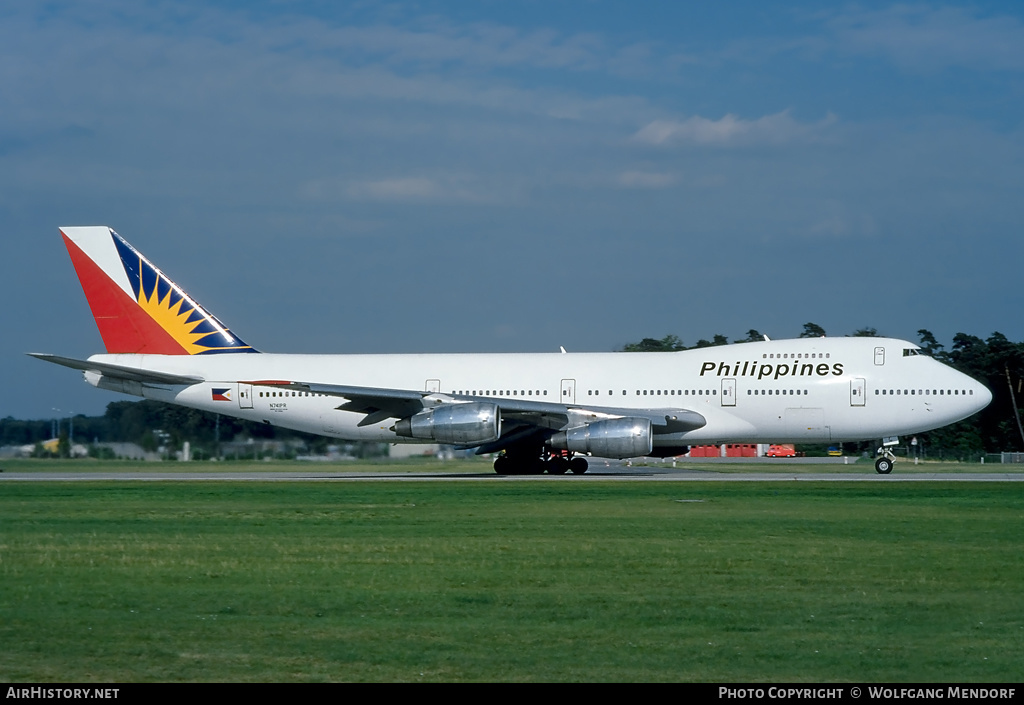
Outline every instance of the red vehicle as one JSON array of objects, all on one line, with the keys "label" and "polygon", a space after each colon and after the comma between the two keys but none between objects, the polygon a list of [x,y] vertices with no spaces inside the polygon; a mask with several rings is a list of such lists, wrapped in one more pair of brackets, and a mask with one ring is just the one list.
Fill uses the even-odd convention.
[{"label": "red vehicle", "polygon": [[766,454],[767,457],[796,457],[797,454],[793,446],[789,444],[784,444],[782,445],[772,444]]}]

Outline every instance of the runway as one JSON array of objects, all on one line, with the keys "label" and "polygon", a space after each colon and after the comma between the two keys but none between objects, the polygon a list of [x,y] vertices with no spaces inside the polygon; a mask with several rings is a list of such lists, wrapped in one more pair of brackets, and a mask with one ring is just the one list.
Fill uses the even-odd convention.
[{"label": "runway", "polygon": [[0,472],[0,483],[7,482],[503,482],[552,482],[556,483],[619,482],[862,482],[883,483],[906,482],[1024,482],[1024,473],[997,472],[960,473],[896,471],[889,475],[880,475],[865,468],[864,472],[831,473],[809,472],[721,472],[680,468],[610,466],[592,468],[584,475],[556,475],[500,476],[490,472],[386,472],[297,471],[237,472],[182,471],[176,472],[155,471],[31,472]]}]

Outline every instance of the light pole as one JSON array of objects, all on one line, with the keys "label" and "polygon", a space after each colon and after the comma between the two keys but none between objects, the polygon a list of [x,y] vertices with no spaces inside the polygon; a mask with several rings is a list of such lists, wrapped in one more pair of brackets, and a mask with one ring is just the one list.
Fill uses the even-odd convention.
[{"label": "light pole", "polygon": [[[70,410],[69,415],[68,429],[69,428],[68,444],[69,456],[72,455],[71,450],[73,446],[73,420],[74,412]],[[55,438],[59,437],[60,429],[60,415],[66,412],[58,408],[52,406],[52,410],[58,412],[58,416],[56,420],[56,431]]]}]

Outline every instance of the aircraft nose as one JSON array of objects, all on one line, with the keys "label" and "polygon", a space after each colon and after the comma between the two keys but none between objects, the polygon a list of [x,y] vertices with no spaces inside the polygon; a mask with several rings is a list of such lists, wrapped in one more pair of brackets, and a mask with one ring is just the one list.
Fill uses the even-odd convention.
[{"label": "aircraft nose", "polygon": [[987,407],[991,402],[993,398],[992,392],[983,384],[975,379],[961,372],[964,387],[961,387],[969,391],[969,396],[966,402],[968,406],[970,415],[976,413]]},{"label": "aircraft nose", "polygon": [[987,387],[980,383],[974,381],[975,391],[975,395],[977,406],[976,411],[980,411],[986,407],[991,403],[993,396],[991,391]]}]

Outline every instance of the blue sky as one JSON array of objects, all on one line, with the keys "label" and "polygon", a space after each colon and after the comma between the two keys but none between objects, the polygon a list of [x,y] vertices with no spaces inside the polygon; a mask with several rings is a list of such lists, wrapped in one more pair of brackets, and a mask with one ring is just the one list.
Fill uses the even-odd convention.
[{"label": "blue sky", "polygon": [[1,416],[48,418],[55,408],[94,415],[119,396],[84,386],[77,374],[24,357],[29,350],[85,357],[103,347],[57,231],[59,225],[109,224],[254,347],[277,352],[391,352],[612,350],[643,337],[677,334],[687,345],[719,333],[736,340],[752,328],[779,338],[796,336],[811,321],[840,336],[865,326],[912,341],[926,327],[948,346],[956,332],[1023,339],[1021,270],[1024,215],[1024,14],[1017,3],[861,3],[823,8],[820,3],[430,2],[38,3],[0,5],[0,284],[5,295]]}]

